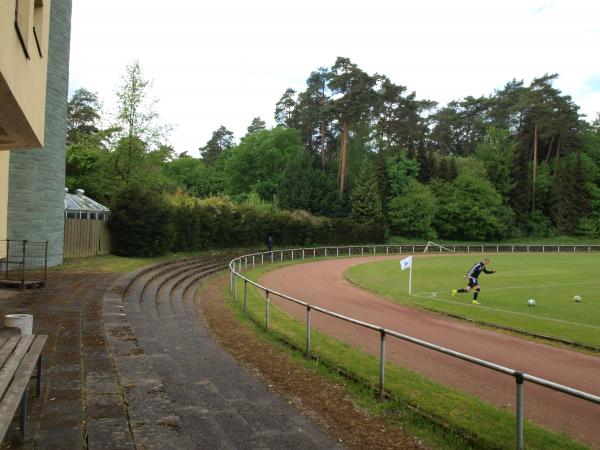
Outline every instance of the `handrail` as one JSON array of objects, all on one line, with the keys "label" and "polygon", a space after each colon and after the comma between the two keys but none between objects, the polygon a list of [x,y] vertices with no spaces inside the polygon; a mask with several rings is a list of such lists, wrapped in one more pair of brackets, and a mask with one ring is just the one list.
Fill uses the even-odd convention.
[{"label": "handrail", "polygon": [[[318,306],[313,305],[262,285],[242,275],[242,259],[247,269],[249,258],[252,258],[252,268],[257,264],[256,260],[259,256],[263,265],[266,260],[275,261],[274,253],[279,253],[279,261],[283,261],[284,253],[289,253],[294,261],[294,252],[302,252],[302,259],[306,260],[306,251],[313,253],[312,257],[316,260],[317,250],[321,250],[324,256],[328,257],[327,250],[334,249],[336,254],[331,256],[340,256],[340,249],[344,250],[343,254],[353,255],[354,249],[360,249],[360,254],[364,255],[364,248],[374,249],[371,254],[376,254],[378,248],[385,248],[386,254],[390,254],[390,248],[397,248],[399,252],[391,252],[397,254],[401,253],[403,247],[412,248],[413,254],[418,247],[427,248],[425,244],[404,244],[398,245],[336,246],[286,249],[242,255],[230,261],[229,265],[230,273],[230,289],[237,300],[237,277],[244,281],[244,311],[247,312],[247,283],[265,292],[266,307],[265,324],[268,331],[269,323],[269,294],[305,307],[307,311],[306,350],[306,356],[310,358],[311,311],[317,311],[332,317],[379,332],[381,337],[380,360],[380,400],[384,395],[385,337],[388,335],[456,358],[514,377],[516,382],[516,448],[520,450],[524,447],[523,430],[524,415],[523,388],[524,380],[547,388],[600,405],[600,396],[595,395],[547,380],[459,352],[382,327],[334,312]],[[480,245],[476,246],[483,252],[486,247],[495,248],[499,254],[501,248],[510,248],[513,253],[515,248],[525,248],[529,252],[546,252],[545,247],[556,248],[559,254],[561,247],[566,247],[576,253],[578,248],[586,248],[588,253],[593,250],[600,252],[600,245],[525,245]],[[470,246],[449,246],[445,247],[462,248]],[[535,251],[538,247],[542,250]]]}]

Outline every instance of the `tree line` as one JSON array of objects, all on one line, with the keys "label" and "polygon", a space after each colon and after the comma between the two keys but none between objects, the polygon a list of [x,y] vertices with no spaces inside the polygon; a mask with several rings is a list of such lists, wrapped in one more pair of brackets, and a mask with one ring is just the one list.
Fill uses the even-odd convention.
[{"label": "tree line", "polygon": [[205,199],[225,197],[234,204],[266,203],[275,210],[302,210],[316,216],[346,218],[358,224],[380,226],[390,234],[407,237],[479,240],[527,236],[578,235],[594,238],[600,237],[600,120],[585,121],[572,99],[553,86],[558,74],[536,77],[529,85],[514,79],[488,96],[460,98],[445,105],[418,96],[381,74],[369,74],[346,58],[338,58],[330,68],[319,68],[308,76],[304,91],[286,90],[275,106],[276,127],[267,129],[263,120],[256,116],[239,142],[225,126],[219,127],[199,150],[201,158],[194,158],[186,152],[177,155],[168,144],[168,126],[158,124],[157,102],[151,98],[151,83],[144,79],[138,63],[128,66],[117,94],[120,103],[110,125],[101,127],[101,103],[95,94],[80,88],[70,100],[67,159],[67,185],[71,188],[83,188],[94,198],[111,206],[120,191],[135,183],[162,195]]}]

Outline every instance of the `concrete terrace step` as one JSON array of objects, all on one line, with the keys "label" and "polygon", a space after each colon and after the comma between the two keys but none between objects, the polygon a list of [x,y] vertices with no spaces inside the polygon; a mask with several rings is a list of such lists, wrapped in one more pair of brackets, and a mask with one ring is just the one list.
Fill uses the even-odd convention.
[{"label": "concrete terrace step", "polygon": [[105,296],[106,334],[118,370],[136,445],[142,448],[226,448],[236,449],[251,448],[337,448],[337,444],[321,432],[303,416],[255,380],[211,339],[195,308],[194,297],[199,279],[226,268],[226,261],[219,262],[190,259],[144,269],[119,281],[124,296]]}]

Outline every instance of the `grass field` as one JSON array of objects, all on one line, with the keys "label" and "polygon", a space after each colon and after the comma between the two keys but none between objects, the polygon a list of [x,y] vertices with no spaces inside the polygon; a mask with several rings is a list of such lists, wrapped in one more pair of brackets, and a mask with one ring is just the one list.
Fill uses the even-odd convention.
[{"label": "grass field", "polygon": [[[401,271],[397,259],[353,266],[346,273],[347,278],[354,283],[398,302],[458,315],[479,321],[488,322],[585,344],[600,347],[600,254],[502,254],[489,256],[491,261],[487,268],[498,270],[495,274],[487,275],[482,273],[479,279],[482,289],[479,298],[481,305],[472,305],[472,293],[451,296],[451,289],[465,287],[467,283],[463,276],[474,263],[482,257],[478,255],[447,255],[434,256],[415,256],[413,260],[412,295],[408,295],[409,270]],[[536,299],[536,306],[528,307],[528,299]],[[583,298],[579,304],[572,300],[576,294]]]}]

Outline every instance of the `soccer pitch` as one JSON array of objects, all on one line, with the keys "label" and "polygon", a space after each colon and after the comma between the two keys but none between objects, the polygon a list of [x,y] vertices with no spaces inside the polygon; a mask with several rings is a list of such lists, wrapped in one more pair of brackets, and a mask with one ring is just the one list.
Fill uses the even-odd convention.
[{"label": "soccer pitch", "polygon": [[[451,289],[466,287],[467,283],[463,276],[471,266],[482,259],[485,255],[417,255],[413,256],[412,279],[412,296],[408,294],[409,270],[401,271],[398,260],[388,260],[353,266],[346,271],[347,278],[354,283],[401,303],[420,306],[425,308],[544,335],[600,347],[600,254],[495,254],[487,255],[490,260],[487,268],[498,270],[493,274],[480,274],[479,281],[481,286],[480,305],[472,305],[472,292],[451,296]],[[534,299],[537,303],[533,307],[528,305],[528,299]],[[573,300],[575,295],[581,296],[582,301],[578,303]]]}]

